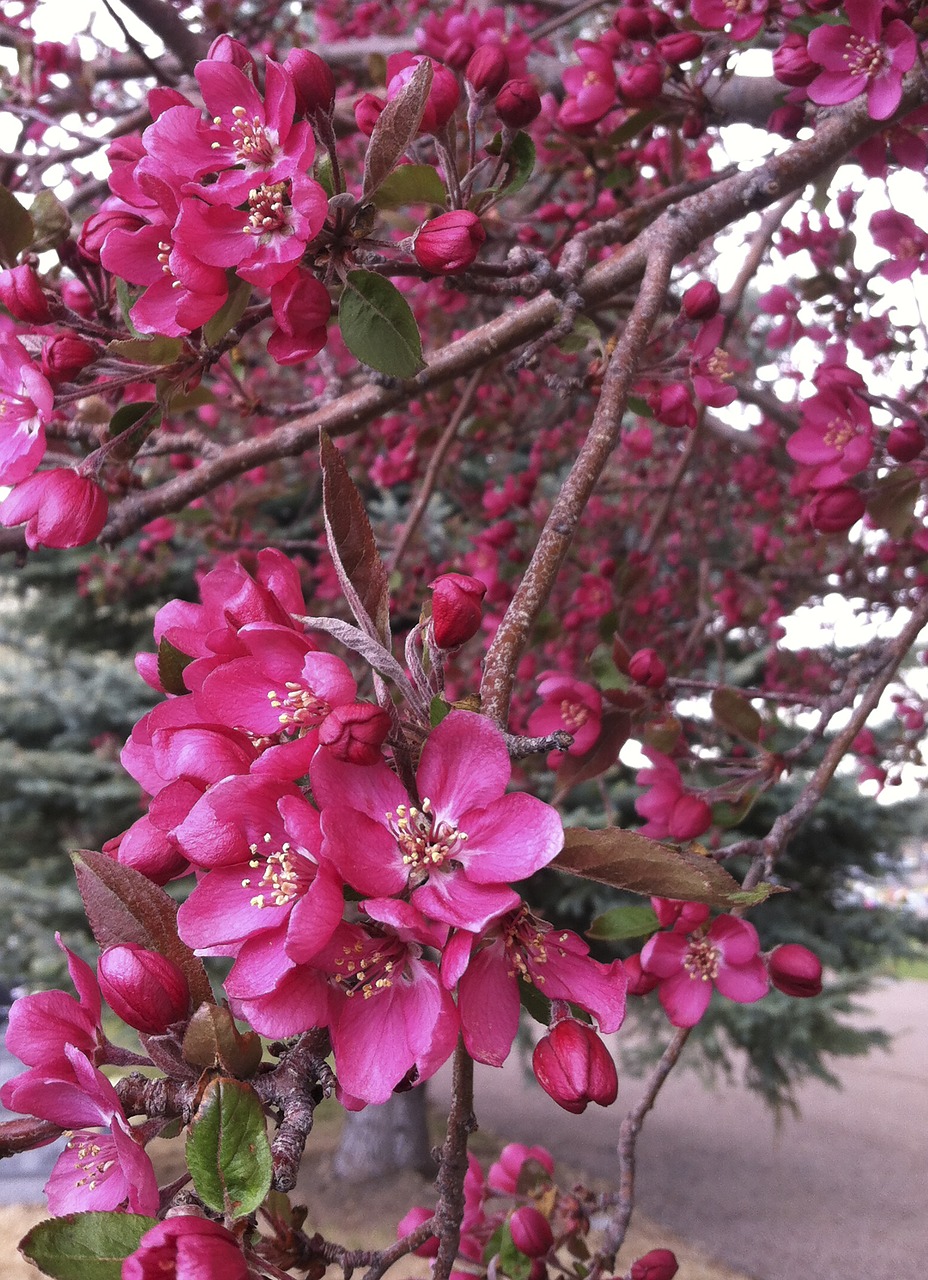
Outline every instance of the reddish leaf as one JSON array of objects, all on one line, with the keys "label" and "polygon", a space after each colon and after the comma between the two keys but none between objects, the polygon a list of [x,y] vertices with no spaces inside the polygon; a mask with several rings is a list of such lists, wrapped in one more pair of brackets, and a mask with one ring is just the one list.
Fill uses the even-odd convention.
[{"label": "reddish leaf", "polygon": [[193,1003],[214,1002],[211,987],[202,963],[178,936],[176,923],[177,905],[165,891],[132,868],[122,865],[103,853],[81,849],[72,855],[79,889],[94,937],[101,948],[121,944],[135,944],[160,953],[180,968],[187,978]]},{"label": "reddish leaf", "polygon": [[553,802],[558,803],[573,786],[598,776],[615,763],[620,750],[629,737],[631,722],[628,713],[615,709],[607,709],[603,714],[599,736],[593,746],[581,756],[564,756],[558,769]]},{"label": "reddish leaf", "polygon": [[743,891],[736,880],[712,858],[666,845],[633,832],[616,828],[593,830],[582,828],[567,828],[564,848],[551,865],[572,874],[639,894],[700,902],[720,909],[762,901],[776,890],[772,885],[762,885],[751,891]]},{"label": "reddish leaf", "polygon": [[403,89],[387,103],[374,126],[366,151],[363,182],[363,197],[367,200],[394,169],[417,134],[427,102],[433,75],[432,65],[430,59],[423,59]]},{"label": "reddish leaf", "polygon": [[338,450],[325,432],[320,432],[320,453],[323,476],[323,510],[328,544],[342,589],[359,625],[367,634],[380,640],[386,648],[390,645],[388,578],[385,566],[379,554],[363,501]]},{"label": "reddish leaf", "polygon": [[734,688],[720,687],[712,692],[711,705],[713,716],[720,726],[730,733],[756,744],[759,739],[763,721],[760,715],[744,694]]}]

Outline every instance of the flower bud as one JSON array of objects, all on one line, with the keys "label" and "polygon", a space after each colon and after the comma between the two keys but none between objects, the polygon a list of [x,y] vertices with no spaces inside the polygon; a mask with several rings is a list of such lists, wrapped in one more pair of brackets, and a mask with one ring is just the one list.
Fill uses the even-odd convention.
[{"label": "flower bud", "polygon": [[670,427],[684,427],[693,428],[696,424],[696,412],[689,389],[683,383],[675,382],[661,387],[657,393],[648,397],[648,402],[657,420]]},{"label": "flower bud", "polygon": [[184,1214],[168,1218],[142,1235],[138,1248],[122,1263],[122,1280],[197,1280],[204,1276],[222,1276],[224,1280],[248,1280],[249,1272],[245,1258],[234,1235],[220,1224],[195,1214]]},{"label": "flower bud", "polygon": [[713,318],[718,312],[721,300],[718,288],[711,281],[700,281],[685,292],[682,300],[681,309],[687,318],[693,320],[707,320]]},{"label": "flower bud", "polygon": [[318,54],[306,49],[290,49],[284,64],[285,68],[290,74],[296,96],[296,111],[299,116],[309,117],[318,112],[330,116],[335,104],[336,84],[332,70]]},{"label": "flower bud", "polygon": [[486,585],[480,580],[465,574],[451,572],[441,575],[429,584],[433,593],[432,606],[432,630],[435,643],[439,649],[453,649],[464,643],[477,633],[482,619],[481,603],[486,592]]},{"label": "flower bud", "polygon": [[493,96],[499,91],[509,76],[508,58],[499,44],[487,44],[478,48],[468,62],[465,72],[465,78],[475,92]]},{"label": "flower bud", "polygon": [[67,279],[61,285],[61,296],[64,304],[87,320],[94,316],[95,310],[93,300],[88,290],[80,281],[73,279]]},{"label": "flower bud", "polygon": [[647,13],[643,8],[624,6],[618,9],[613,16],[612,22],[613,26],[625,39],[639,41],[648,39],[651,34],[651,27]]},{"label": "flower bud", "polygon": [[619,76],[617,82],[618,93],[623,102],[629,105],[644,105],[659,97],[663,88],[663,71],[660,64],[654,60],[649,60],[630,68]]},{"label": "flower bud", "polygon": [[31,475],[17,485],[0,504],[0,526],[9,527],[25,523],[25,540],[30,550],[42,546],[61,549],[84,545],[96,538],[104,526],[108,510],[108,501],[105,494],[94,481],[71,469],[60,468]]},{"label": "flower bud", "polygon": [[822,964],[816,955],[807,948],[799,944],[787,944],[775,948],[766,959],[772,984],[779,990],[793,997],[806,998],[818,995],[822,990]]},{"label": "flower bud", "polygon": [[175,964],[159,953],[147,950],[135,944],[124,944],[105,949],[98,962],[98,977],[102,994],[115,1013],[130,1026],[141,1032],[154,1035],[163,1033],[173,1024],[185,1018],[189,1010],[189,989],[185,976]]},{"label": "flower bud", "polygon": [[231,64],[246,74],[253,81],[257,78],[257,65],[254,57],[245,44],[224,33],[216,37],[211,44],[206,57],[211,61]]},{"label": "flower bud", "polygon": [[672,840],[683,841],[695,838],[705,832],[712,822],[712,810],[707,802],[694,795],[684,794],[674,804],[668,819],[668,835]]},{"label": "flower bud", "polygon": [[103,209],[86,219],[80,230],[77,241],[78,247],[82,255],[90,261],[99,262],[103,246],[107,237],[112,230],[122,230],[133,232],[146,225],[142,218],[130,212],[116,209]]},{"label": "flower bud", "polygon": [[678,1270],[678,1262],[672,1251],[665,1249],[657,1249],[651,1251],[632,1264],[629,1275],[629,1280],[672,1280]]},{"label": "flower bud", "polygon": [[640,955],[636,953],[623,961],[623,967],[627,981],[627,994],[637,996],[643,996],[654,990],[660,981],[659,977],[642,969]]},{"label": "flower bud", "polygon": [[[396,1229],[397,1239],[401,1239],[415,1230],[433,1216],[433,1210],[421,1206],[411,1208],[398,1224]],[[432,1258],[438,1255],[439,1243],[437,1236],[429,1236],[425,1242],[413,1251],[415,1256]]]},{"label": "flower bud", "polygon": [[442,64],[407,51],[389,56],[387,63],[387,101],[392,100],[402,91],[412,78],[422,61],[432,61],[432,79],[424,112],[421,121],[419,131],[423,134],[436,133],[445,127],[457,107],[460,99],[460,88],[454,72]]},{"label": "flower bud", "polygon": [[478,215],[466,210],[453,210],[423,223],[413,237],[413,253],[420,265],[434,274],[449,274],[464,270],[473,263],[486,236]]},{"label": "flower bud", "polygon": [[384,710],[371,704],[359,703],[336,706],[319,725],[319,743],[327,747],[337,759],[357,765],[373,765],[382,759],[381,747],[390,729],[390,718]]},{"label": "flower bud", "polygon": [[665,682],[667,675],[666,667],[655,651],[649,648],[637,650],[630,658],[628,668],[629,675],[636,683],[648,688],[658,688]]},{"label": "flower bud", "polygon": [[908,462],[919,456],[924,448],[925,442],[924,434],[917,424],[913,422],[907,422],[889,432],[886,442],[886,452],[895,460],[901,463]]},{"label": "flower bud", "polygon": [[581,1114],[591,1101],[605,1107],[616,1100],[618,1085],[616,1068],[609,1051],[593,1028],[572,1018],[566,1018],[554,1024],[536,1046],[532,1062],[534,1073],[541,1087],[564,1109],[575,1114]]},{"label": "flower bud", "polygon": [[541,110],[541,100],[535,83],[529,78],[514,78],[504,84],[497,95],[494,105],[497,116],[503,124],[510,128],[517,129],[525,127],[537,118]]},{"label": "flower bud", "polygon": [[791,32],[786,34],[782,43],[773,54],[773,69],[775,78],[781,83],[794,87],[805,87],[821,72],[821,67],[809,57],[805,36]]},{"label": "flower bud", "polygon": [[692,60],[701,55],[703,51],[705,42],[702,36],[695,32],[679,31],[663,36],[657,41],[656,48],[661,57],[670,65],[676,66]]},{"label": "flower bud", "polygon": [[76,335],[64,332],[53,337],[44,347],[41,356],[41,365],[43,372],[51,382],[71,381],[86,367],[96,359],[97,351],[91,344]]},{"label": "flower bud", "polygon": [[51,317],[51,311],[37,274],[31,266],[25,264],[0,272],[0,302],[15,319],[31,324],[45,324]]},{"label": "flower bud", "polygon": [[818,492],[808,507],[808,516],[813,528],[822,533],[835,533],[848,531],[864,514],[867,506],[861,492],[849,486],[838,486]]},{"label": "flower bud", "polygon": [[549,1220],[534,1206],[526,1205],[515,1210],[508,1222],[513,1241],[520,1252],[530,1258],[540,1258],[545,1256],[553,1246],[554,1238]]},{"label": "flower bud", "polygon": [[370,137],[377,122],[386,104],[383,100],[371,93],[365,93],[356,102],[354,108],[355,119],[360,132],[366,136]]}]

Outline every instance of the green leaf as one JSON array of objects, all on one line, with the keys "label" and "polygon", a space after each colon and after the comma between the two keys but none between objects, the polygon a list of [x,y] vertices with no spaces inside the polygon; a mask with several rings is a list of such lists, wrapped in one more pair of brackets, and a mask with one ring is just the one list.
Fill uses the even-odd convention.
[{"label": "green leaf", "polygon": [[141,295],[143,291],[142,289],[132,289],[126,281],[117,276],[116,281],[116,296],[122,318],[131,335],[136,338],[145,341],[150,340],[136,328],[131,317],[131,308]]},{"label": "green leaf", "polygon": [[434,729],[451,711],[453,707],[441,697],[436,695],[430,702],[430,724]]},{"label": "green leaf", "polygon": [[626,120],[609,135],[607,140],[610,148],[616,148],[625,144],[647,128],[665,112],[666,108],[662,106],[651,106],[637,111]]},{"label": "green leaf", "polygon": [[157,660],[158,677],[166,694],[183,695],[189,692],[183,680],[183,672],[188,664],[193,660],[191,656],[184,653],[163,636],[158,644]]},{"label": "green leaf", "polygon": [[507,1224],[503,1229],[499,1251],[499,1269],[497,1273],[504,1275],[511,1280],[528,1280],[534,1264],[533,1260],[519,1250],[513,1240]]},{"label": "green leaf", "polygon": [[34,227],[32,218],[26,209],[6,187],[0,186],[0,258],[10,266],[14,265],[20,252],[32,244],[34,237]]},{"label": "green leaf", "polygon": [[210,1208],[238,1218],[259,1208],[270,1189],[272,1172],[271,1148],[267,1137],[265,1116],[260,1101],[249,1085],[220,1076],[207,1085],[201,1103],[191,1124],[186,1146],[186,1159],[198,1194]]},{"label": "green leaf", "polygon": [[601,345],[602,341],[598,326],[590,318],[583,315],[575,317],[572,331],[558,344],[558,349],[568,354],[578,353],[585,350],[592,345]]},{"label": "green leaf", "polygon": [[339,309],[339,323],[346,346],[359,361],[380,372],[398,378],[410,378],[424,368],[420,335],[412,312],[404,297],[389,280],[372,272],[357,269],[348,274]]},{"label": "green leaf", "polygon": [[79,890],[94,937],[101,948],[122,944],[135,944],[158,952],[178,966],[186,977],[194,1008],[204,1002],[213,1003],[212,991],[202,963],[178,936],[176,918],[178,906],[165,891],[135,869],[116,862],[106,854],[89,850],[78,850],[72,856]]},{"label": "green leaf", "polygon": [[711,707],[713,716],[719,725],[734,736],[740,737],[754,744],[758,743],[763,723],[761,716],[742,692],[729,687],[721,687],[714,690],[711,697]]},{"label": "green leaf", "polygon": [[326,432],[320,431],[320,458],[323,475],[323,510],[327,541],[341,587],[361,629],[381,642],[387,649],[390,645],[389,602],[387,571],[380,556],[363,500],[349,473],[341,454]]},{"label": "green leaf", "polygon": [[520,1004],[534,1021],[547,1029],[551,1020],[551,1001],[539,989],[533,982],[518,981],[518,990]]},{"label": "green leaf", "polygon": [[203,338],[207,346],[215,347],[240,320],[246,309],[252,293],[252,286],[248,281],[241,279],[233,274],[230,284],[230,291],[225,303],[203,326]]},{"label": "green leaf", "polygon": [[183,342],[178,338],[158,336],[151,338],[142,337],[111,341],[106,348],[107,354],[118,357],[131,363],[149,366],[174,364],[183,352]]},{"label": "green leaf", "polygon": [[896,539],[901,539],[910,531],[915,521],[915,511],[921,491],[921,482],[910,467],[897,468],[887,476],[877,481],[868,499],[867,512],[873,523],[885,529]]},{"label": "green leaf", "polygon": [[134,402],[120,406],[109,422],[108,431],[110,441],[116,441],[118,437],[122,437],[111,448],[110,456],[116,461],[128,461],[133,458],[147,438],[157,429],[161,422],[161,413],[153,402]]},{"label": "green leaf", "polygon": [[[633,832],[617,828],[594,830],[576,827],[565,830],[565,847],[551,865],[556,868],[584,878],[639,894],[701,902],[719,909],[743,904],[743,891],[737,881],[713,858],[664,844]],[[749,892],[762,895],[751,900],[761,901],[778,890],[774,886],[766,885]]]},{"label": "green leaf", "polygon": [[374,127],[366,149],[362,193],[362,201],[370,198],[394,169],[418,133],[432,83],[433,71],[430,59],[425,58],[417,66],[409,81],[393,99],[387,102]]},{"label": "green leaf", "polygon": [[21,1252],[45,1274],[57,1280],[121,1280],[123,1260],[137,1250],[142,1236],[158,1224],[156,1219],[133,1214],[114,1212],[88,1212],[68,1215],[40,1222],[27,1234],[19,1246]]},{"label": "green leaf", "polygon": [[413,164],[403,164],[394,169],[379,187],[375,204],[380,208],[392,208],[415,204],[444,205],[447,197],[446,189],[436,170],[431,165]]},{"label": "green leaf", "polygon": [[45,188],[37,194],[28,210],[34,226],[34,237],[31,247],[34,252],[60,247],[67,238],[71,227],[71,218],[66,208],[51,189]]},{"label": "green leaf", "polygon": [[[521,131],[515,135],[505,156],[507,170],[505,178],[498,186],[480,194],[493,194],[499,200],[515,194],[523,188],[531,176],[534,169],[536,158],[535,144],[529,135]],[[502,148],[502,136],[498,133],[486,147],[487,152],[492,155],[500,155]]]},{"label": "green leaf", "polygon": [[331,198],[334,194],[334,172],[331,158],[327,151],[322,153],[317,160],[315,168],[315,179],[322,187],[327,197]]},{"label": "green leaf", "polygon": [[649,935],[659,929],[660,925],[654,910],[649,906],[628,905],[616,907],[606,911],[597,917],[586,932],[586,936],[594,940],[607,941],[617,941]]}]

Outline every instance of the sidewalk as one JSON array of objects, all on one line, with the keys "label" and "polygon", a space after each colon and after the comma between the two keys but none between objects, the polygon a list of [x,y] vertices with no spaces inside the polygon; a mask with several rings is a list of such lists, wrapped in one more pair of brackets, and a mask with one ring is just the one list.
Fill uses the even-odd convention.
[{"label": "sidewalk", "polygon": [[[928,982],[888,982],[867,999],[872,1016],[863,1023],[882,1026],[896,1037],[892,1051],[840,1062],[841,1093],[814,1082],[799,1092],[801,1119],[785,1118],[778,1129],[761,1102],[741,1086],[706,1092],[695,1074],[679,1070],[671,1076],[645,1124],[639,1146],[638,1205],[642,1211],[728,1265],[760,1280],[893,1280],[922,1273],[921,1261],[928,1255]],[[639,1081],[621,1087],[617,1105],[608,1111],[592,1106],[580,1117],[562,1111],[532,1082],[526,1085],[519,1064],[511,1060],[503,1070],[477,1067],[478,1120],[505,1138],[548,1145],[556,1156],[593,1175],[614,1179],[617,1130],[625,1110],[636,1099]],[[437,1101],[447,1098],[450,1077],[443,1072],[433,1090]]]}]

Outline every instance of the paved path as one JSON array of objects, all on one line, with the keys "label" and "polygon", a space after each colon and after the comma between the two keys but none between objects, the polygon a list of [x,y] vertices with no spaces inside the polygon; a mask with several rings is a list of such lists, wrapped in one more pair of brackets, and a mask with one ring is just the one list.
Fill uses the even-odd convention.
[{"label": "paved path", "polygon": [[[643,1129],[638,1170],[638,1203],[644,1213],[755,1280],[896,1280],[923,1275],[928,1248],[928,983],[907,981],[885,984],[866,1000],[873,1017],[861,1023],[881,1025],[896,1036],[892,1051],[840,1062],[841,1093],[815,1082],[800,1090],[801,1120],[786,1118],[778,1128],[760,1101],[740,1086],[705,1091],[695,1073],[679,1071],[672,1075]],[[637,1081],[621,1088],[618,1106],[607,1112],[592,1106],[579,1118],[561,1111],[533,1082],[525,1087],[518,1065],[500,1070],[477,1068],[478,1119],[503,1137],[544,1144],[576,1167],[598,1176],[614,1177],[616,1132],[623,1113],[637,1095]],[[440,1098],[448,1092],[447,1075],[440,1077],[435,1093]]]}]

